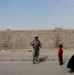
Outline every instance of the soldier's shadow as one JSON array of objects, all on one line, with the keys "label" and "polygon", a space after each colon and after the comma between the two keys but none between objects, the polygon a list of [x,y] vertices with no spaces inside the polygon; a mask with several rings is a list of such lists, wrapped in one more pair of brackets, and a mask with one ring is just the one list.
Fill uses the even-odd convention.
[{"label": "soldier's shadow", "polygon": [[39,62],[45,62],[47,60],[48,56],[44,56],[46,57],[41,57],[39,58]]}]

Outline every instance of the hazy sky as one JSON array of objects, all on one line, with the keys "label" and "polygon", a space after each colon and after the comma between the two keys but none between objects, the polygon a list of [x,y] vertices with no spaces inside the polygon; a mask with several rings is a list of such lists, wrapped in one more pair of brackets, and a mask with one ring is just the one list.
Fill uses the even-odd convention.
[{"label": "hazy sky", "polygon": [[64,29],[74,29],[74,0],[0,0],[0,30],[4,30],[8,29],[15,30],[32,30],[32,29],[36,30],[40,29],[38,30],[45,29],[53,29],[58,27],[62,27]]}]

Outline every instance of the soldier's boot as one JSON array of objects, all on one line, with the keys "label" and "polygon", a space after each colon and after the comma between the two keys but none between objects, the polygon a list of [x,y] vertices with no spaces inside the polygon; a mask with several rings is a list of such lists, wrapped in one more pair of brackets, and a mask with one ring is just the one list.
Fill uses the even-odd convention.
[{"label": "soldier's boot", "polygon": [[33,64],[35,64],[35,61],[33,61]]},{"label": "soldier's boot", "polygon": [[36,57],[36,63],[39,64],[38,57]]},{"label": "soldier's boot", "polygon": [[37,64],[40,64],[38,63],[40,62],[36,61]]}]

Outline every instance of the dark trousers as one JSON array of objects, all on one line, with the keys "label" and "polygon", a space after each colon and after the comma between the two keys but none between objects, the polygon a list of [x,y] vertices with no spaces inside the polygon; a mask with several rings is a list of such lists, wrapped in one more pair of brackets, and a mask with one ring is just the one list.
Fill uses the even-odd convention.
[{"label": "dark trousers", "polygon": [[63,57],[59,57],[59,65],[63,65]]},{"label": "dark trousers", "polygon": [[34,50],[33,53],[33,62],[36,61],[38,61],[39,57],[39,49],[38,51]]}]

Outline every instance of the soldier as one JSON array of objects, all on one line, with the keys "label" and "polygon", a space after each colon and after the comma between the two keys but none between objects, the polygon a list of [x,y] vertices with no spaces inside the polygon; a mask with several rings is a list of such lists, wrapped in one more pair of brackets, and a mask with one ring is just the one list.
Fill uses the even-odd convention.
[{"label": "soldier", "polygon": [[33,52],[33,64],[35,64],[35,60],[38,64],[39,53],[39,49],[41,48],[41,42],[38,40],[39,36],[37,35],[36,34],[35,38],[30,44],[33,48],[34,49]]}]

